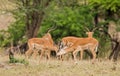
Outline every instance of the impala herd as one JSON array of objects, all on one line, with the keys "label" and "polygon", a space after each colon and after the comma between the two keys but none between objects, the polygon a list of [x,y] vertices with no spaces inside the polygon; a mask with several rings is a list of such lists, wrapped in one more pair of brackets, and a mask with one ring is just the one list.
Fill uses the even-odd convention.
[{"label": "impala herd", "polygon": [[78,53],[79,51],[80,53],[80,57],[81,61],[83,58],[83,54],[84,50],[89,50],[91,53],[93,57],[92,62],[94,62],[96,58],[96,53],[98,48],[98,44],[99,44],[98,40],[93,37],[93,32],[87,32],[85,33],[89,36],[84,38],[83,38],[71,36],[63,37],[61,40],[59,45],[54,44],[54,42],[50,33],[49,34],[49,30],[43,37],[39,38],[32,38],[28,40],[28,45],[29,49],[27,50],[25,54],[26,58],[29,58],[31,55],[31,53],[34,57],[35,59],[36,57],[39,53],[40,51],[40,57],[41,59],[43,55],[46,54],[48,59],[50,59],[50,55],[51,51],[55,51],[58,58],[59,55],[61,59],[62,55],[66,54],[71,52],[73,55],[73,57],[75,61],[77,60],[76,56]]}]

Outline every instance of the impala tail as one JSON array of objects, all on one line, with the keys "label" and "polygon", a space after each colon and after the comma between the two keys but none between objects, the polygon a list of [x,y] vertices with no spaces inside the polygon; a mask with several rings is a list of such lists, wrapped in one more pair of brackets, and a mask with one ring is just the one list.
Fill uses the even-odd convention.
[{"label": "impala tail", "polygon": [[98,55],[99,52],[98,49],[99,44],[97,44],[95,50],[96,54]]}]

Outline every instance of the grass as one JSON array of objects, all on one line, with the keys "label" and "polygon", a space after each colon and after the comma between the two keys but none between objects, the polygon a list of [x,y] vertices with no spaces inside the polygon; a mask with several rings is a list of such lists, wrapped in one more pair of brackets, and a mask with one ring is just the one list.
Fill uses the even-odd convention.
[{"label": "grass", "polygon": [[[29,65],[26,66],[26,65],[18,63],[8,63],[9,61],[9,57],[7,56],[0,56],[0,64],[4,65],[2,66],[0,66],[0,76],[68,76],[66,75],[71,76],[120,76],[120,71],[119,73],[120,67],[120,62],[118,61],[117,63],[113,63],[113,62],[108,60],[104,60],[104,59],[100,61],[97,60],[95,64],[92,64],[90,60],[86,60],[78,61],[78,62],[76,65],[73,60],[59,61],[61,60],[53,59],[49,60],[43,59],[42,60],[36,59],[36,60],[32,58],[30,59],[29,60]],[[24,54],[23,56],[19,55],[20,56],[16,56],[16,58],[24,58]]]}]

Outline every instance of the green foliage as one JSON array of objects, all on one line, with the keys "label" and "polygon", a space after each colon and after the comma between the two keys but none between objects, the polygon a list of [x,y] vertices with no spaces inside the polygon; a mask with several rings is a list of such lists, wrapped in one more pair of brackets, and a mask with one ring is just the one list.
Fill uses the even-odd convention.
[{"label": "green foliage", "polygon": [[120,0],[89,0],[91,6],[97,8],[97,9],[106,10],[110,10],[114,12],[117,12],[119,10],[120,6]]},{"label": "green foliage", "polygon": [[2,47],[6,45],[9,45],[9,43],[11,39],[10,40],[10,35],[7,31],[3,30],[1,30],[0,33],[0,46]]},{"label": "green foliage", "polygon": [[88,27],[89,29],[93,29],[93,24],[94,26],[92,19],[93,21],[94,13],[95,12],[89,12],[92,10],[88,7],[90,6],[85,5],[81,5],[81,6],[73,8],[67,7],[69,6],[61,7],[57,7],[57,6],[52,9],[54,11],[48,11],[50,12],[46,15],[47,19],[46,17],[42,24],[42,26],[40,30],[41,33],[44,33],[46,31],[45,28],[45,27],[49,28],[47,27],[51,27],[55,25],[58,27],[53,31],[52,32],[53,37],[58,40],[65,36],[77,36],[82,37],[86,36],[85,33],[86,31],[84,27]]},{"label": "green foliage", "polygon": [[[120,13],[119,15],[120,8],[119,10],[120,6],[120,0],[89,0],[89,4],[91,9],[93,9],[91,10],[96,12],[96,14],[97,14],[102,18],[105,20],[102,25],[103,25],[103,29],[105,33],[104,34],[100,33],[99,32],[98,38],[99,36],[99,40],[100,44],[99,42],[100,46],[99,44],[100,48],[101,52],[100,51],[100,56],[104,55],[105,57],[106,55],[103,54],[107,54],[105,53],[109,51],[107,50],[111,50],[110,46],[111,47],[109,35],[108,37],[106,33],[107,32],[107,28],[106,23],[107,23],[112,20],[113,21],[115,21],[117,23],[115,24],[119,26],[119,19]],[[100,23],[99,23],[100,25],[102,24]],[[119,28],[116,29],[119,30]]]},{"label": "green foliage", "polygon": [[[72,0],[68,1],[64,0],[57,0],[59,1],[53,0],[50,5],[50,6],[44,9],[44,4],[39,6],[33,6],[33,4],[31,2],[35,0],[29,0],[29,2],[27,6],[25,5],[23,6],[21,2],[22,1],[13,0],[20,6],[19,9],[13,12],[14,16],[14,18],[17,20],[8,28],[7,35],[0,33],[0,38],[1,40],[0,45],[5,46],[9,44],[12,40],[14,44],[17,44],[19,41],[24,42],[28,41],[24,38],[25,34],[25,25],[26,27],[25,20],[25,13],[33,14],[33,11],[38,11],[36,12],[43,11],[44,11],[45,14],[44,19],[40,28],[39,32],[39,36],[43,36],[49,28],[53,26],[57,26],[57,28],[53,31],[50,32],[52,36],[55,41],[59,41],[62,37],[69,36],[73,36],[84,37],[87,35],[85,34],[86,30],[85,27],[88,27],[90,30],[94,28],[94,19],[95,15],[99,13],[103,15],[105,15],[106,11],[109,10],[113,12],[118,12],[118,11],[120,7],[120,0],[87,0],[89,1],[89,5],[79,4],[80,3],[76,1],[78,0]],[[100,42],[100,44],[102,48],[102,51],[104,51],[106,47],[110,45],[109,42],[109,37],[102,33],[98,30],[96,32],[95,30],[94,37],[97,38]],[[102,24],[103,28],[102,29],[106,31],[107,30],[105,26],[104,26],[106,22],[104,24],[104,22],[102,23],[98,23],[98,26],[101,26]],[[40,2],[46,3],[47,0],[44,0]],[[33,17],[31,16],[30,15],[31,22]],[[106,18],[108,18],[107,16]],[[14,63],[14,60],[13,61]]]},{"label": "green foliage", "polygon": [[[95,8],[91,8],[91,5],[81,5],[74,7],[72,7],[72,8],[68,6],[60,7],[53,4],[52,5],[52,6],[48,8],[49,10],[48,12],[46,9],[46,15],[41,27],[40,32],[41,34],[42,32],[42,34],[46,32],[48,30],[45,28],[49,28],[55,25],[58,27],[53,31],[51,32],[52,36],[53,37],[55,41],[59,41],[62,37],[69,36],[73,36],[84,37],[86,36],[85,32],[88,31],[84,28],[86,27],[90,29],[91,31],[94,27],[94,23],[93,23],[95,15],[99,12],[103,11],[105,10],[99,10],[101,11],[95,10],[93,9]],[[110,48],[110,44],[109,42],[110,40],[108,35],[104,33],[102,33],[98,30],[97,29],[94,33],[94,37],[97,38],[100,43],[98,44],[100,45],[99,50],[100,51],[99,56],[104,56],[102,57],[106,56],[103,54],[107,53]],[[101,22],[103,23],[98,23],[97,27],[98,26],[104,27],[102,29],[107,32],[107,30],[105,26],[103,26],[107,23],[105,22]]]},{"label": "green foliage", "polygon": [[10,35],[11,39],[13,42],[14,43],[16,44],[16,42],[17,44],[19,40],[23,40],[23,36],[25,35],[25,26],[24,17],[23,16],[15,15],[19,17],[16,18],[16,21],[12,24],[11,25],[8,29],[8,31]]},{"label": "green foliage", "polygon": [[0,41],[0,46],[4,47],[5,46],[10,46],[10,44],[12,41],[14,45],[18,44],[19,42],[23,43],[26,42],[26,39],[22,37],[26,36],[25,35],[25,19],[22,13],[17,11],[13,11],[12,14],[13,12],[14,18],[17,20],[15,22],[10,25],[12,26],[9,26],[7,31],[1,31],[0,33],[0,37],[1,43]]}]

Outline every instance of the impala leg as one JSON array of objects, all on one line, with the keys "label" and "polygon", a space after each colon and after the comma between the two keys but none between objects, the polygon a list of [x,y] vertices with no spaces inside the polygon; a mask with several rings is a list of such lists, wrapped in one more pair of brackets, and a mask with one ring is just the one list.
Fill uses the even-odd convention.
[{"label": "impala leg", "polygon": [[80,53],[80,60],[84,59],[83,58],[83,50],[81,50]]},{"label": "impala leg", "polygon": [[57,55],[57,59],[63,61],[63,55],[59,55],[58,57]]},{"label": "impala leg", "polygon": [[35,60],[38,54],[38,50],[34,50],[33,55],[33,56]]},{"label": "impala leg", "polygon": [[63,61],[63,56],[61,55],[60,54],[59,59]]},{"label": "impala leg", "polygon": [[91,50],[91,52],[93,56],[92,62],[93,64],[96,58],[96,52],[93,50]]},{"label": "impala leg", "polygon": [[41,50],[40,59],[42,59],[42,57],[44,52],[45,51]]},{"label": "impala leg", "polygon": [[58,56],[61,58],[59,59],[63,61],[63,55]]},{"label": "impala leg", "polygon": [[47,50],[47,58],[50,59],[50,50]]},{"label": "impala leg", "polygon": [[79,50],[75,50],[73,53],[74,61],[76,61],[77,63],[77,58],[76,58],[78,51]]},{"label": "impala leg", "polygon": [[25,53],[25,57],[28,59],[32,53],[33,51],[30,49],[28,49]]}]

